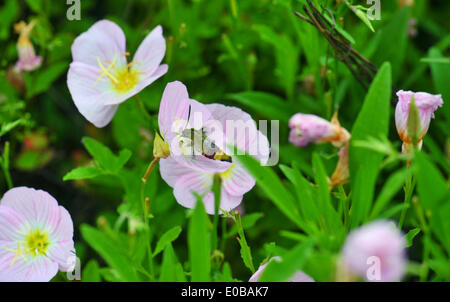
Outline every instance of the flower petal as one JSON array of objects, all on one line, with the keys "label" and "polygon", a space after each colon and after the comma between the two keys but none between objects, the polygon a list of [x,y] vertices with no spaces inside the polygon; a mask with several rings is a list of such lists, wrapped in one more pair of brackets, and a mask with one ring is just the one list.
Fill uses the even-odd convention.
[{"label": "flower petal", "polygon": [[182,126],[185,126],[188,119],[189,107],[189,98],[186,86],[179,81],[175,81],[167,84],[162,97],[158,117],[158,121],[161,133],[164,139],[169,142],[176,134],[177,131],[175,121],[185,121]]},{"label": "flower petal", "polygon": [[[26,228],[26,223],[23,217],[13,209],[9,207],[4,205],[0,205],[0,241],[15,241],[20,239],[23,235],[19,234]],[[0,244],[0,250],[2,247]]]},{"label": "flower petal", "polygon": [[126,43],[125,36],[121,28],[116,24],[108,20],[101,20],[92,25],[87,32],[83,33],[76,38],[72,46],[72,51],[73,61],[76,62],[84,63],[93,67],[97,68],[98,74],[102,73],[98,64],[97,57],[98,57],[102,63],[109,61],[112,62],[116,56],[117,58],[116,66],[126,66],[126,58],[124,55],[126,51]]},{"label": "flower petal", "polygon": [[227,191],[227,193],[233,196],[242,196],[253,188],[255,184],[255,180],[245,168],[238,162],[234,162],[229,171],[223,173],[222,180],[222,184],[223,188]]},{"label": "flower petal", "polygon": [[50,260],[49,258],[41,256],[33,259],[29,258],[26,262],[20,255],[14,263],[15,253],[9,253],[2,255],[0,252],[0,282],[48,282],[55,276],[58,271],[58,264]]},{"label": "flower petal", "polygon": [[44,191],[23,187],[16,187],[6,192],[0,202],[1,205],[12,209],[22,216],[29,225],[30,228],[41,228],[50,232],[50,233],[54,231],[58,225],[60,220],[60,209],[56,200],[51,195]]},{"label": "flower petal", "polygon": [[67,82],[69,90],[76,106],[80,113],[91,123],[100,128],[106,126],[112,119],[118,107],[117,105],[107,105],[106,102],[114,102],[119,103],[126,99],[126,96],[120,96],[113,91],[109,81],[99,81],[95,84],[100,72],[94,68],[83,63],[74,62],[70,65]]},{"label": "flower petal", "polygon": [[166,48],[166,43],[164,38],[162,34],[162,27],[159,25],[150,32],[140,45],[137,50],[133,60],[136,64],[134,65],[139,71],[149,75],[150,76],[156,71],[160,64],[165,54]]}]

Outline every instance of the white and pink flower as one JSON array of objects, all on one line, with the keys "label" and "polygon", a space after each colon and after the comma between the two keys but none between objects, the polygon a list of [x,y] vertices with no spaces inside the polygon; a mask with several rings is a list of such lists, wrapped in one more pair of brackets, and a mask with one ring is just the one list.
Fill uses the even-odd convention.
[{"label": "white and pink flower", "polygon": [[41,66],[42,60],[41,56],[36,56],[34,48],[32,43],[30,39],[30,35],[32,30],[36,23],[34,20],[27,25],[23,20],[14,26],[15,31],[19,34],[19,40],[18,38],[17,48],[19,56],[19,59],[16,64],[16,69],[19,71],[31,71]]},{"label": "white and pink flower", "polygon": [[336,114],[331,122],[330,122],[316,115],[297,113],[289,120],[289,126],[291,129],[289,140],[292,143],[297,146],[304,147],[312,143],[331,143],[338,147],[340,147],[349,141],[350,135],[347,130],[340,126]]},{"label": "white and pink flower", "polygon": [[165,40],[162,34],[162,27],[158,26],[150,32],[138,48],[131,62],[127,62],[127,56],[125,35],[119,26],[109,20],[101,20],[92,25],[89,30],[76,38],[72,46],[73,61],[69,69],[67,83],[75,105],[83,116],[97,127],[104,127],[111,121],[120,103],[135,95],[167,72],[168,68],[166,64],[160,65],[165,53],[166,47]]},{"label": "white and pink flower", "polygon": [[46,192],[24,187],[17,187],[6,192],[0,202],[0,282],[21,282],[25,281],[44,282],[50,281],[58,271],[71,271],[73,267],[74,248],[73,235],[73,222],[67,210],[60,206],[54,198]]},{"label": "white and pink flower", "polygon": [[422,141],[428,130],[430,125],[431,119],[434,118],[434,113],[438,108],[443,106],[443,100],[441,95],[433,95],[423,92],[402,91],[402,90],[397,92],[398,100],[395,112],[395,120],[398,133],[403,143],[403,151],[407,150],[413,143],[408,134],[408,123],[411,100],[414,96],[414,101],[419,111],[421,131],[418,140],[419,148],[422,144]]},{"label": "white and pink flower", "polygon": [[391,221],[377,221],[361,227],[349,234],[342,250],[342,259],[344,267],[351,273],[362,277],[368,281],[378,281],[385,282],[400,281],[405,271],[407,261],[406,256],[406,243],[402,234]]},{"label": "white and pink flower", "polygon": [[259,131],[250,115],[237,108],[216,104],[205,105],[189,98],[186,87],[180,82],[172,82],[167,85],[162,98],[158,118],[161,133],[169,146],[170,154],[168,158],[160,160],[160,169],[162,178],[174,189],[174,194],[178,203],[188,208],[193,208],[197,200],[195,193],[201,195],[208,214],[214,214],[214,195],[211,191],[214,175],[219,173],[222,184],[220,209],[229,211],[240,204],[245,193],[252,189],[255,184],[255,180],[241,164],[233,158],[234,147],[253,155],[263,163],[267,161],[270,152],[267,138]]}]

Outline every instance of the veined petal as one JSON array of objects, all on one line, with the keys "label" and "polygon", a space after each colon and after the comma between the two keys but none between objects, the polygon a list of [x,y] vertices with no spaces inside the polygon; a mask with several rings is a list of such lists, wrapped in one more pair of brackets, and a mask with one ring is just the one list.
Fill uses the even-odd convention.
[{"label": "veined petal", "polygon": [[[24,230],[26,226],[26,223],[22,215],[18,213],[13,209],[7,206],[0,205],[0,241],[14,241],[19,239],[23,236],[19,233]],[[2,247],[0,244],[0,250]]]},{"label": "veined petal", "polygon": [[97,69],[98,74],[100,74],[101,70],[98,64],[98,58],[103,63],[108,61],[112,62],[116,56],[117,57],[116,66],[127,66],[126,59],[124,55],[126,51],[126,43],[125,36],[121,28],[116,24],[108,20],[101,20],[92,25],[87,32],[85,32],[76,38],[72,46],[72,51],[73,61],[87,64]]},{"label": "veined petal", "polygon": [[178,81],[175,81],[167,84],[162,97],[158,117],[158,123],[164,139],[169,142],[176,134],[179,129],[178,128],[177,123],[183,127],[187,124],[189,109],[189,96],[185,85]]},{"label": "veined petal", "polygon": [[1,205],[12,209],[22,216],[27,223],[32,228],[36,228],[36,227],[44,229],[50,232],[54,231],[58,225],[60,220],[60,209],[56,200],[51,195],[44,191],[23,187],[17,187],[6,192],[0,202]]},{"label": "veined petal", "polygon": [[194,208],[197,201],[197,199],[194,192],[200,195],[207,210],[211,210],[211,204],[214,209],[213,201],[214,203],[214,197],[212,192],[210,191],[212,186],[213,180],[213,175],[198,171],[192,171],[179,177],[174,187],[174,195],[178,203],[185,207],[190,208]]},{"label": "veined petal", "polygon": [[242,196],[253,188],[255,184],[255,180],[252,176],[239,162],[235,162],[230,168],[229,170],[221,174],[223,188],[227,191],[227,193],[233,196]]},{"label": "veined petal", "polygon": [[138,71],[150,76],[156,71],[163,58],[165,54],[166,49],[166,45],[165,40],[162,34],[162,27],[159,25],[151,31],[139,46],[133,59],[133,62],[135,62],[134,69],[135,67]]},{"label": "veined petal", "polygon": [[48,282],[55,276],[58,270],[58,264],[45,256],[41,256],[33,259],[29,258],[26,262],[22,257],[18,257],[14,263],[14,253],[9,253],[3,256],[0,255],[0,282]]},{"label": "veined petal", "polygon": [[101,80],[95,83],[100,73],[94,68],[83,63],[77,63],[75,62],[70,65],[67,82],[69,90],[76,106],[80,113],[90,122],[99,127],[104,127],[111,121],[117,109],[118,105],[108,105],[105,103],[113,101],[119,103],[126,99],[125,95],[120,96],[114,92],[109,81],[105,81]]}]

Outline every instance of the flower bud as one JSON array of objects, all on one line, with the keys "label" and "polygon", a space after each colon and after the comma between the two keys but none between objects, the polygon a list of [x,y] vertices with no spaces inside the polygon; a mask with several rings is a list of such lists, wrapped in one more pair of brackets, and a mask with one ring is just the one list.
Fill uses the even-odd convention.
[{"label": "flower bud", "polygon": [[434,112],[443,105],[443,101],[441,95],[433,95],[422,92],[415,93],[410,91],[401,91],[397,91],[398,101],[395,112],[395,120],[398,134],[403,142],[403,151],[409,150],[414,143],[408,132],[408,122],[410,118],[410,113],[411,101],[413,97],[416,106],[419,112],[420,122],[420,129],[417,138],[417,143],[421,148],[422,141],[428,130],[430,124],[431,118],[434,118]]},{"label": "flower bud", "polygon": [[19,54],[19,59],[16,65],[17,69],[21,71],[31,71],[39,67],[42,62],[42,57],[36,56],[34,48],[31,42],[29,37],[34,26],[36,22],[32,21],[28,26],[23,20],[14,26],[15,31],[19,34],[17,45],[17,49]]},{"label": "flower bud", "polygon": [[153,156],[156,158],[167,158],[170,154],[169,146],[168,143],[163,140],[157,132],[156,131],[155,136],[153,150]]},{"label": "flower bud", "polygon": [[337,119],[337,115],[334,116],[331,122],[314,115],[308,114],[297,113],[289,120],[289,126],[291,129],[289,140],[292,143],[297,146],[306,146],[310,143],[325,143],[329,142],[338,147],[342,146],[349,141],[350,135],[347,130],[341,127]]}]

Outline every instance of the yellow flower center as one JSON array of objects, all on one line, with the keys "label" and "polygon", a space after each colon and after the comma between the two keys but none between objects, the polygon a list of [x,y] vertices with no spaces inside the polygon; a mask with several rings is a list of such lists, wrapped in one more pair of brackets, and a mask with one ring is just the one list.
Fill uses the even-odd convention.
[{"label": "yellow flower center", "polygon": [[48,232],[38,229],[36,229],[27,233],[22,241],[17,241],[17,249],[11,249],[4,246],[3,245],[3,249],[15,253],[15,255],[10,265],[11,267],[15,264],[20,256],[25,262],[28,261],[27,255],[34,258],[40,256],[45,256],[49,247],[51,243],[49,237]]},{"label": "yellow flower center", "polygon": [[39,229],[36,229],[28,234],[25,238],[25,252],[29,255],[33,257],[41,256],[46,255],[50,242],[49,238],[48,233]]},{"label": "yellow flower center", "polygon": [[[115,55],[113,60],[106,68],[102,63],[99,57],[97,57],[97,62],[102,72],[96,80],[93,86],[97,84],[99,80],[106,76],[110,79],[113,87],[117,92],[121,93],[125,93],[129,91],[135,87],[139,81],[139,76],[141,73],[134,69],[129,68],[137,62],[131,62],[123,67],[119,67],[115,66],[117,59],[117,55]],[[123,54],[127,56],[127,53]]]}]

